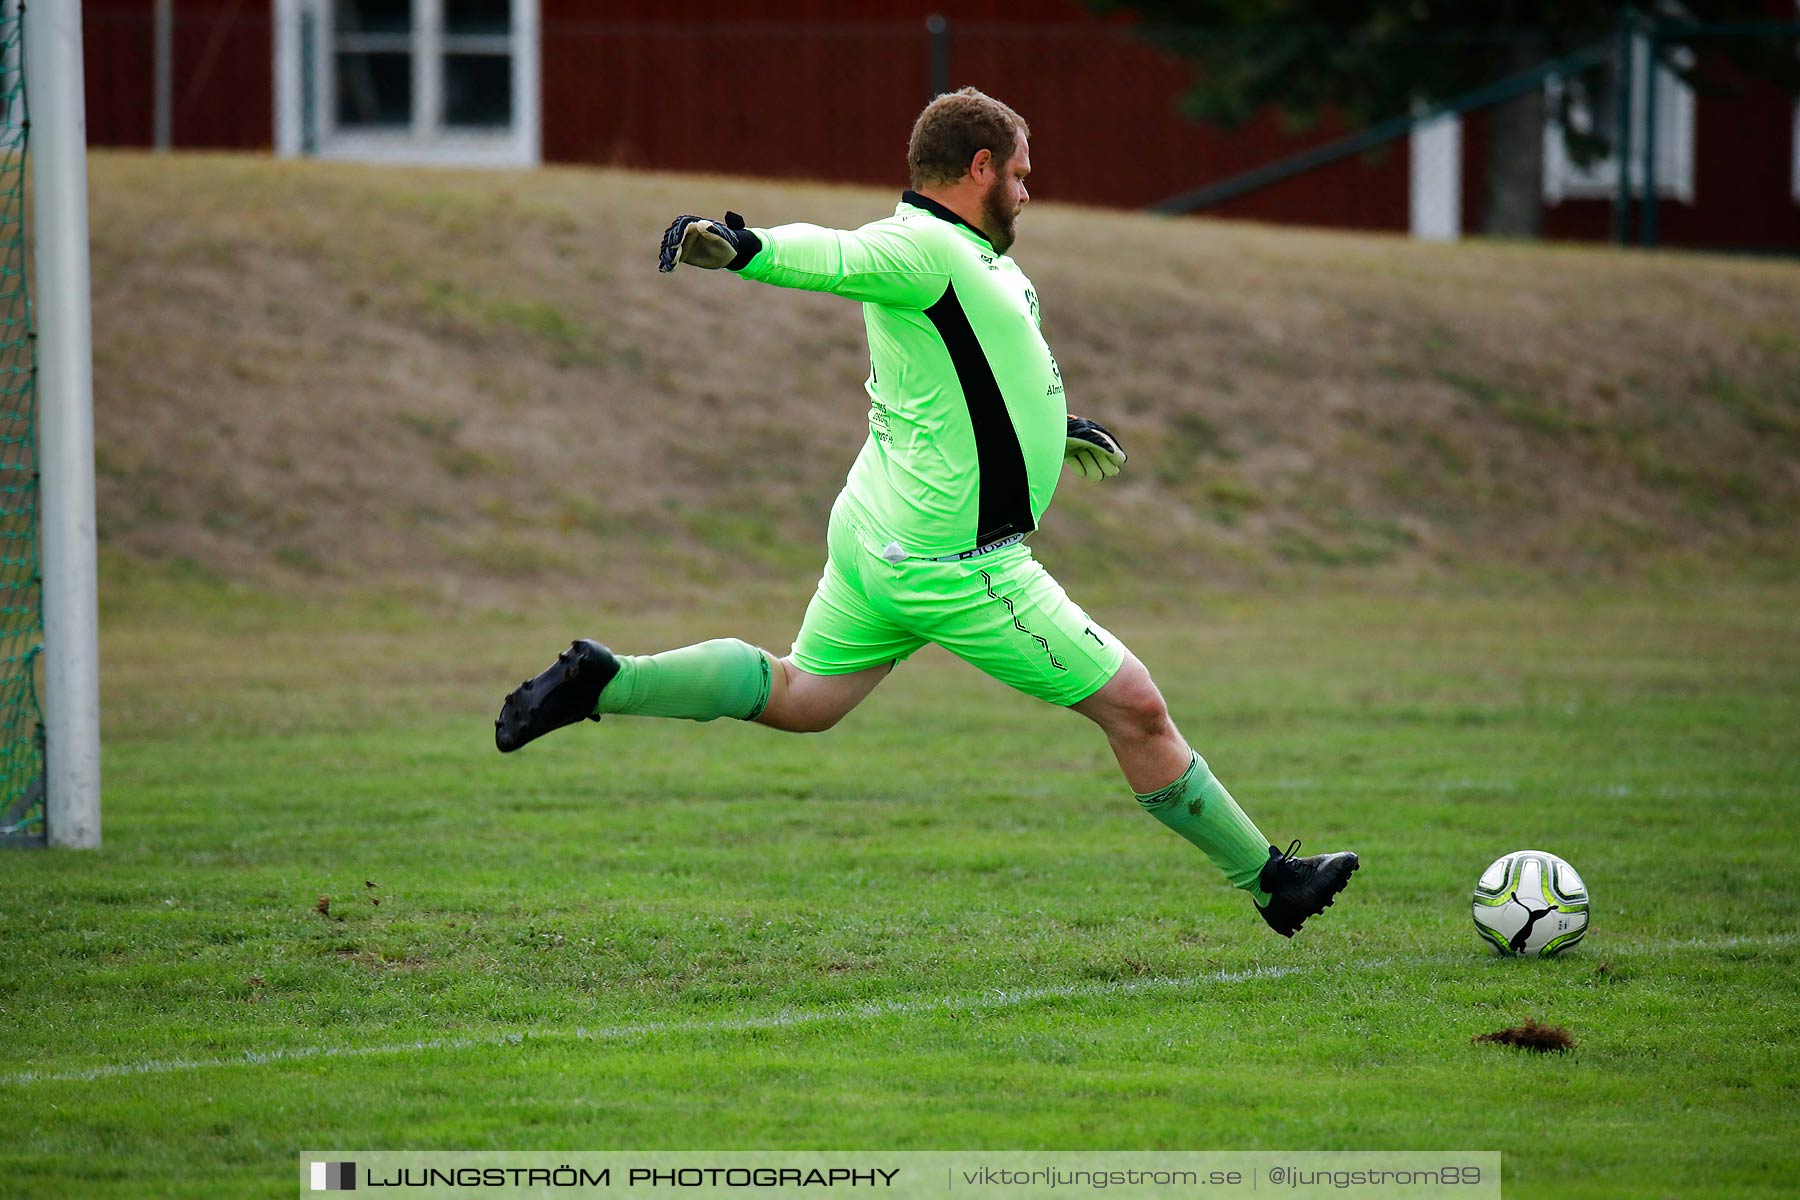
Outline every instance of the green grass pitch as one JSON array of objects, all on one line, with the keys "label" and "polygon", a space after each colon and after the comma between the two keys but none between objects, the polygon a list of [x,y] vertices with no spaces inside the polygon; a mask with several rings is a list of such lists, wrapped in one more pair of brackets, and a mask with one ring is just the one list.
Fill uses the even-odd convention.
[{"label": "green grass pitch", "polygon": [[[1273,935],[1198,853],[1137,811],[1092,726],[1007,692],[935,651],[909,662],[839,729],[821,737],[611,718],[502,758],[490,745],[497,698],[577,632],[635,651],[732,632],[784,647],[801,597],[751,609],[653,617],[514,615],[432,622],[387,610],[312,614],[247,598],[143,597],[105,622],[105,849],[0,857],[1,1180],[7,1196],[288,1195],[300,1148],[855,1148],[1488,1149],[1504,1151],[1507,1196],[1785,1196],[1800,1176],[1800,874],[1793,820],[1800,797],[1800,606],[1791,590],[1598,596],[1200,597],[1095,611],[1147,660],[1185,731],[1273,839],[1361,851],[1364,867],[1342,899],[1290,944]],[[1586,943],[1556,962],[1496,961],[1472,932],[1468,891],[1491,858],[1526,845],[1562,853],[1590,883],[1595,913]],[[1568,1027],[1577,1049],[1541,1057],[1469,1040],[1532,1016]]]}]

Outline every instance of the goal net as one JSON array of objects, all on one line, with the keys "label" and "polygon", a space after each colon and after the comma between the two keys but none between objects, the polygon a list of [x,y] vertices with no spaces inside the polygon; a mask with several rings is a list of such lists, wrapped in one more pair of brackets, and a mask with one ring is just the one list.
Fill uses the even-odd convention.
[{"label": "goal net", "polygon": [[41,843],[45,837],[43,724],[36,682],[43,637],[38,541],[39,532],[35,408],[35,346],[26,270],[26,164],[28,125],[21,47],[20,7],[15,1],[0,8],[0,841]]}]

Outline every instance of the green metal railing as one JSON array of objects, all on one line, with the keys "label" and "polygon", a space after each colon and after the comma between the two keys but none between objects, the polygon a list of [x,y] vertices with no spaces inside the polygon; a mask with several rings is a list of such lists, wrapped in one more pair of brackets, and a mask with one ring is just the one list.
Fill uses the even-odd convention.
[{"label": "green metal railing", "polygon": [[1152,205],[1152,211],[1175,214],[1199,211],[1408,136],[1416,125],[1447,116],[1456,116],[1511,99],[1542,86],[1547,79],[1574,74],[1605,62],[1612,52],[1611,43],[1603,43],[1467,92],[1414,114],[1392,118],[1324,144]]},{"label": "green metal railing", "polygon": [[[1418,125],[1448,116],[1459,116],[1516,98],[1556,78],[1566,78],[1612,61],[1615,68],[1616,105],[1615,160],[1618,165],[1612,224],[1613,239],[1621,244],[1630,242],[1634,209],[1641,203],[1643,209],[1639,232],[1642,245],[1655,246],[1658,237],[1657,146],[1657,93],[1654,70],[1666,46],[1710,38],[1775,37],[1800,40],[1800,22],[1775,21],[1708,23],[1656,20],[1628,8],[1623,10],[1616,35],[1576,52],[1462,94],[1418,112],[1389,119],[1343,137],[1157,203],[1150,210],[1173,214],[1196,212],[1251,193],[1405,137]],[[1647,38],[1651,76],[1645,91],[1641,202],[1632,181],[1633,71],[1632,43],[1635,37]]]}]

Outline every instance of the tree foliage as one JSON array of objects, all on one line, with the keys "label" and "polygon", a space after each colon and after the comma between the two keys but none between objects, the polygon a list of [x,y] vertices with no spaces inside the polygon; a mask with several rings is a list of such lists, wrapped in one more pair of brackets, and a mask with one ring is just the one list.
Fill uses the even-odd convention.
[{"label": "tree foliage", "polygon": [[[1195,80],[1183,110],[1195,119],[1230,127],[1271,106],[1297,125],[1310,126],[1329,110],[1358,125],[1406,113],[1419,101],[1438,102],[1592,45],[1618,32],[1622,8],[1610,0],[1508,0],[1475,5],[1461,0],[1090,0],[1098,12],[1129,12],[1142,19],[1142,33],[1196,64]],[[1794,38],[1766,34],[1754,37],[1712,38],[1671,37],[1663,46],[1662,62],[1700,90],[1719,91],[1742,85],[1731,69],[1773,81],[1800,94],[1800,65]],[[1765,22],[1795,19],[1794,6],[1773,0],[1693,0],[1660,12],[1664,22]],[[1571,150],[1581,160],[1609,150],[1610,128],[1585,130],[1569,120],[1573,106],[1565,104],[1562,115]],[[1602,66],[1573,81],[1564,96],[1603,101],[1611,88],[1610,66]]]}]

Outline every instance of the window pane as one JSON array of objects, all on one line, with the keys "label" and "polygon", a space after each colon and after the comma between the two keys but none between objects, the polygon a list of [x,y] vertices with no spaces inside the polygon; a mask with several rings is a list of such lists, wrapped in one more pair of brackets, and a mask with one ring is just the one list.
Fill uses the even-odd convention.
[{"label": "window pane", "polygon": [[336,122],[344,128],[410,126],[412,117],[411,55],[398,53],[340,53],[336,54]]},{"label": "window pane", "polygon": [[504,55],[450,54],[443,56],[443,122],[446,126],[467,127],[509,127],[512,123],[511,57]]},{"label": "window pane", "polygon": [[511,31],[511,0],[444,0],[444,29],[448,35],[504,35]]},{"label": "window pane", "polygon": [[412,0],[336,0],[334,11],[335,27],[339,32],[408,33],[412,27]]}]

